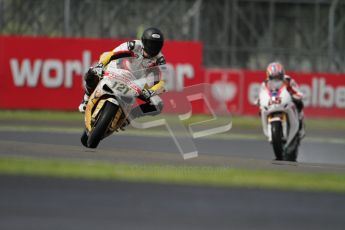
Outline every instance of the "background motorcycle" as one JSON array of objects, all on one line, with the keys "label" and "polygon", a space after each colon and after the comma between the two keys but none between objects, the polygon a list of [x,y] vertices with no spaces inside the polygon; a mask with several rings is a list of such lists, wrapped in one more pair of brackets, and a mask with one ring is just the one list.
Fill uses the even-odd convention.
[{"label": "background motorcycle", "polygon": [[259,96],[261,116],[263,131],[265,135],[271,143],[277,160],[296,161],[298,153],[298,149],[300,141],[299,132],[299,123],[298,112],[292,98],[285,85],[282,81],[277,80],[268,82],[265,87],[261,88]]}]

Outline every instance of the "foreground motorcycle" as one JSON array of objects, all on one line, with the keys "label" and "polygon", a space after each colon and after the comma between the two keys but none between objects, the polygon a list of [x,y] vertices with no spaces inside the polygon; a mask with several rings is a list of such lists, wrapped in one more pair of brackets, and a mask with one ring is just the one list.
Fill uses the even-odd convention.
[{"label": "foreground motorcycle", "polygon": [[84,117],[85,121],[85,130],[81,138],[81,141],[83,145],[89,148],[96,148],[101,140],[111,135],[115,131],[121,128],[128,118],[128,115],[136,102],[136,98],[140,95],[142,90],[148,87],[149,82],[155,78],[154,73],[161,72],[162,66],[158,66],[147,69],[143,69],[132,63],[135,63],[134,58],[125,58],[116,60],[110,62],[105,69],[103,77],[90,97],[86,108]]},{"label": "foreground motorcycle", "polygon": [[263,131],[268,140],[272,145],[276,159],[277,160],[296,161],[300,142],[299,129],[299,119],[298,112],[291,96],[287,89],[286,85],[280,80],[268,82],[266,86],[261,88],[259,96],[261,116]]}]

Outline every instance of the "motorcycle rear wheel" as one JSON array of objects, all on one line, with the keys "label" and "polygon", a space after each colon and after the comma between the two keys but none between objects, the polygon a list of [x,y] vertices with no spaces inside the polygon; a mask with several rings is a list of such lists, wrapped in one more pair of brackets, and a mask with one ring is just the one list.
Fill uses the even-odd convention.
[{"label": "motorcycle rear wheel", "polygon": [[272,145],[273,147],[274,153],[276,157],[276,160],[283,160],[283,150],[284,144],[283,137],[283,133],[281,121],[273,121],[271,124]]},{"label": "motorcycle rear wheel", "polygon": [[118,107],[112,103],[108,102],[105,102],[105,104],[103,108],[100,113],[98,120],[89,135],[87,142],[87,147],[90,148],[96,148],[100,142],[103,138],[116,113],[116,111]]}]

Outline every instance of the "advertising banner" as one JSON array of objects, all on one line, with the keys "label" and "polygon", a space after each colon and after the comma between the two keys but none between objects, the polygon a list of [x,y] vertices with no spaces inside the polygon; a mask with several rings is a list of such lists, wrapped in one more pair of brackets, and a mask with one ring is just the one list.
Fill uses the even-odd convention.
[{"label": "advertising banner", "polygon": [[[98,39],[29,37],[0,36],[0,79],[2,80],[0,86],[0,108],[5,109],[38,109],[61,110],[76,110],[82,98],[83,92],[83,84],[82,77],[91,65],[97,62],[98,58],[103,52],[112,50],[126,40]],[[192,85],[202,81],[202,72],[201,68],[202,60],[202,51],[201,44],[197,42],[189,42],[167,41],[164,46],[163,51],[167,61],[167,66],[171,76],[166,76],[167,90],[178,91],[182,90],[185,84]]]}]

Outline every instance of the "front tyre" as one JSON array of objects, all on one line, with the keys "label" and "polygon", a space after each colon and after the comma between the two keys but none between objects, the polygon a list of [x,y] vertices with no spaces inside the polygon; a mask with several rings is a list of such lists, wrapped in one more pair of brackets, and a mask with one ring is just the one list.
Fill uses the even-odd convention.
[{"label": "front tyre", "polygon": [[82,135],[81,138],[81,143],[84,145],[82,146],[89,147],[87,146],[88,136],[86,130],[84,130]]},{"label": "front tyre", "polygon": [[90,133],[87,142],[87,147],[92,148],[96,148],[105,135],[108,129],[108,128],[112,121],[118,107],[112,103],[108,102],[105,102],[105,104],[102,109],[100,113],[99,117],[93,129]]},{"label": "front tyre", "polygon": [[275,121],[271,122],[271,128],[272,140],[272,144],[275,156],[276,156],[276,160],[283,160],[283,150],[284,144],[283,137],[283,133],[281,121]]}]

